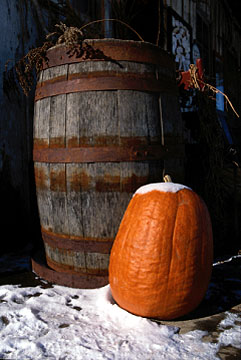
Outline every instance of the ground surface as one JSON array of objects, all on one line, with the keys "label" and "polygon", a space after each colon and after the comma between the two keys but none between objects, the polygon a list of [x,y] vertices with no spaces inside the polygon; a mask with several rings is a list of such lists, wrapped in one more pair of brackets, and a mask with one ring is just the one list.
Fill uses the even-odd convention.
[{"label": "ground surface", "polygon": [[[241,359],[241,256],[231,255],[214,263],[212,277],[206,297],[197,309],[185,317],[172,321],[165,321],[157,322],[135,317],[121,309],[114,303],[108,287],[97,290],[78,290],[62,287],[56,287],[40,279],[31,271],[29,251],[20,254],[8,254],[0,258],[0,359],[14,359],[19,355],[18,360],[47,358],[54,359],[129,359],[127,353],[131,354],[131,359],[176,359],[176,355],[181,359]],[[59,349],[59,353],[63,353],[62,357],[56,352],[52,353],[51,346],[56,336],[64,343],[65,349]],[[141,327],[149,331],[151,335],[144,334],[142,341],[138,342],[136,337],[141,336],[139,331]],[[66,342],[69,336],[77,350],[76,356]],[[85,337],[82,342],[78,340],[80,328],[85,332]],[[18,330],[19,319],[23,320],[24,333]],[[11,338],[11,327],[16,330],[16,334]],[[30,346],[28,337],[34,335]],[[84,331],[80,326],[85,322]],[[59,317],[55,316],[55,310],[59,313]],[[92,330],[94,320],[96,329]],[[41,307],[45,304],[46,309]]]}]

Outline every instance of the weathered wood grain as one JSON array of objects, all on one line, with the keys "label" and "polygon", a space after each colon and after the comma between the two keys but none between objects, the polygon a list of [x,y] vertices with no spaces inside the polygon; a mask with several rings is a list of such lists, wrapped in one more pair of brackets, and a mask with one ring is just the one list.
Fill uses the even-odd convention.
[{"label": "weathered wood grain", "polygon": [[54,224],[53,220],[52,211],[52,199],[50,187],[50,164],[46,163],[39,163],[35,162],[35,177],[37,197],[38,206],[41,226],[46,229],[53,231]]},{"label": "weathered wood grain", "polygon": [[37,148],[49,147],[49,128],[50,106],[50,98],[46,98],[39,102],[35,103],[34,125],[34,147]]},{"label": "weathered wood grain", "polygon": [[50,98],[50,105],[49,128],[49,145],[52,149],[53,148],[65,147],[66,137],[65,139],[66,117],[66,96],[65,94],[63,95],[55,96]]}]

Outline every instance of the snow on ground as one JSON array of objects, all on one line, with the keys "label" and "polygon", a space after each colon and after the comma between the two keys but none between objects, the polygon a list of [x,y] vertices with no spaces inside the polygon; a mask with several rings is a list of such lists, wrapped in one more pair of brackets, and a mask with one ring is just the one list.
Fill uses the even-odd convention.
[{"label": "snow on ground", "polygon": [[241,334],[240,330],[241,314],[226,311],[225,317],[218,325],[220,332],[216,343],[201,341],[207,332],[197,330],[182,334],[178,333],[178,327],[162,325],[148,319],[135,316],[121,309],[112,299],[109,285],[99,289],[76,289],[55,285],[48,287],[43,282],[41,286],[29,287],[21,287],[17,285],[8,285],[0,286],[0,358],[17,360],[38,359],[78,360],[85,359],[120,359],[142,360],[153,359],[212,360],[219,359],[217,353],[221,346],[231,346],[241,349]]},{"label": "snow on ground", "polygon": [[50,289],[34,288],[20,288],[11,285],[0,288],[0,298],[2,302],[0,308],[1,330],[0,358],[11,359],[95,359],[198,359],[215,359],[215,354],[218,348],[217,344],[202,343],[201,338],[204,332],[196,331],[183,335],[178,335],[175,327],[161,326],[149,320],[132,315],[112,303],[109,286],[96,290],[79,290],[56,286]]}]

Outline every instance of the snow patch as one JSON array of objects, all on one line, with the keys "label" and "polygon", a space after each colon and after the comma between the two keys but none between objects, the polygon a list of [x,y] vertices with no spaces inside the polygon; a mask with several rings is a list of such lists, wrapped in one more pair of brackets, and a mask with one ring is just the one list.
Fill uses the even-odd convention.
[{"label": "snow patch", "polygon": [[156,190],[156,191],[165,192],[170,192],[175,193],[181,190],[186,189],[192,190],[192,189],[184,185],[176,183],[168,182],[161,182],[159,183],[154,183],[148,184],[143,186],[138,189],[137,190],[134,195],[137,194],[143,194]]},{"label": "snow patch", "polygon": [[236,348],[241,349],[241,320],[239,315],[234,313],[226,312],[225,315],[226,315],[225,319],[221,321],[219,325],[218,328],[225,331],[222,331],[219,337],[219,343],[223,346],[227,346],[231,345]]},{"label": "snow patch", "polygon": [[218,359],[217,352],[222,344],[231,344],[237,346],[239,336],[237,322],[241,317],[228,313],[225,320],[220,323],[221,334],[217,344],[209,343],[201,340],[208,333],[197,330],[182,334],[178,333],[179,328],[160,324],[151,320],[130,314],[118,306],[112,298],[109,285],[99,289],[76,289],[55,285],[51,288],[33,287],[22,288],[17,286],[9,285],[0,287],[1,304],[0,311],[0,358],[11,359],[53,359],[72,360],[91,359],[140,360],[147,359],[174,360],[178,359],[193,360],[213,360]]},{"label": "snow patch", "polygon": [[241,255],[235,255],[228,258],[229,259],[220,260],[214,263],[213,262],[213,266],[215,266],[230,262],[235,259],[241,258]]},{"label": "snow patch", "polygon": [[[34,287],[21,287],[17,285],[8,285],[0,286],[0,359],[14,359],[83,360],[87,359],[140,360],[146,359],[159,360],[214,360],[219,359],[218,352],[224,346],[231,346],[241,349],[241,314],[233,311],[227,311],[224,318],[217,326],[217,338],[214,344],[202,338],[210,334],[206,331],[196,330],[183,334],[179,334],[179,328],[175,326],[164,325],[129,313],[118,306],[112,297],[109,285],[99,289],[77,289],[56,285],[46,287],[47,282],[42,280],[43,285]],[[240,278],[234,274],[227,272],[225,266],[230,266],[232,261],[237,261],[240,255],[236,255],[213,263],[214,270],[223,269],[223,278],[235,280],[238,286]],[[205,300],[221,296],[219,287],[223,285],[222,281],[210,284]],[[232,290],[229,295],[239,301],[241,297]],[[227,307],[224,297],[220,300]],[[218,279],[221,273],[217,273]]]}]

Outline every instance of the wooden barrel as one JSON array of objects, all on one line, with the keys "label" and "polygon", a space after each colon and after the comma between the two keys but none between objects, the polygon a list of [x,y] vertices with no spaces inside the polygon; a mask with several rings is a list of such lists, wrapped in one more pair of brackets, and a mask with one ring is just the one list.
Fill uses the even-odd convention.
[{"label": "wooden barrel", "polygon": [[[48,267],[58,272],[79,275],[80,287],[95,287],[97,277],[101,285],[108,284],[108,267],[110,250],[124,212],[133,193],[140,185],[162,180],[164,150],[161,144],[161,135],[159,97],[161,92],[176,93],[174,65],[172,58],[165,52],[152,44],[132,41],[105,39],[103,40],[86,40],[82,48],[68,49],[64,46],[57,46],[48,50],[47,55],[48,60],[39,76],[35,97],[34,132],[34,150],[33,154],[38,205],[43,239]],[[88,286],[84,280],[87,275],[90,280]]]}]

